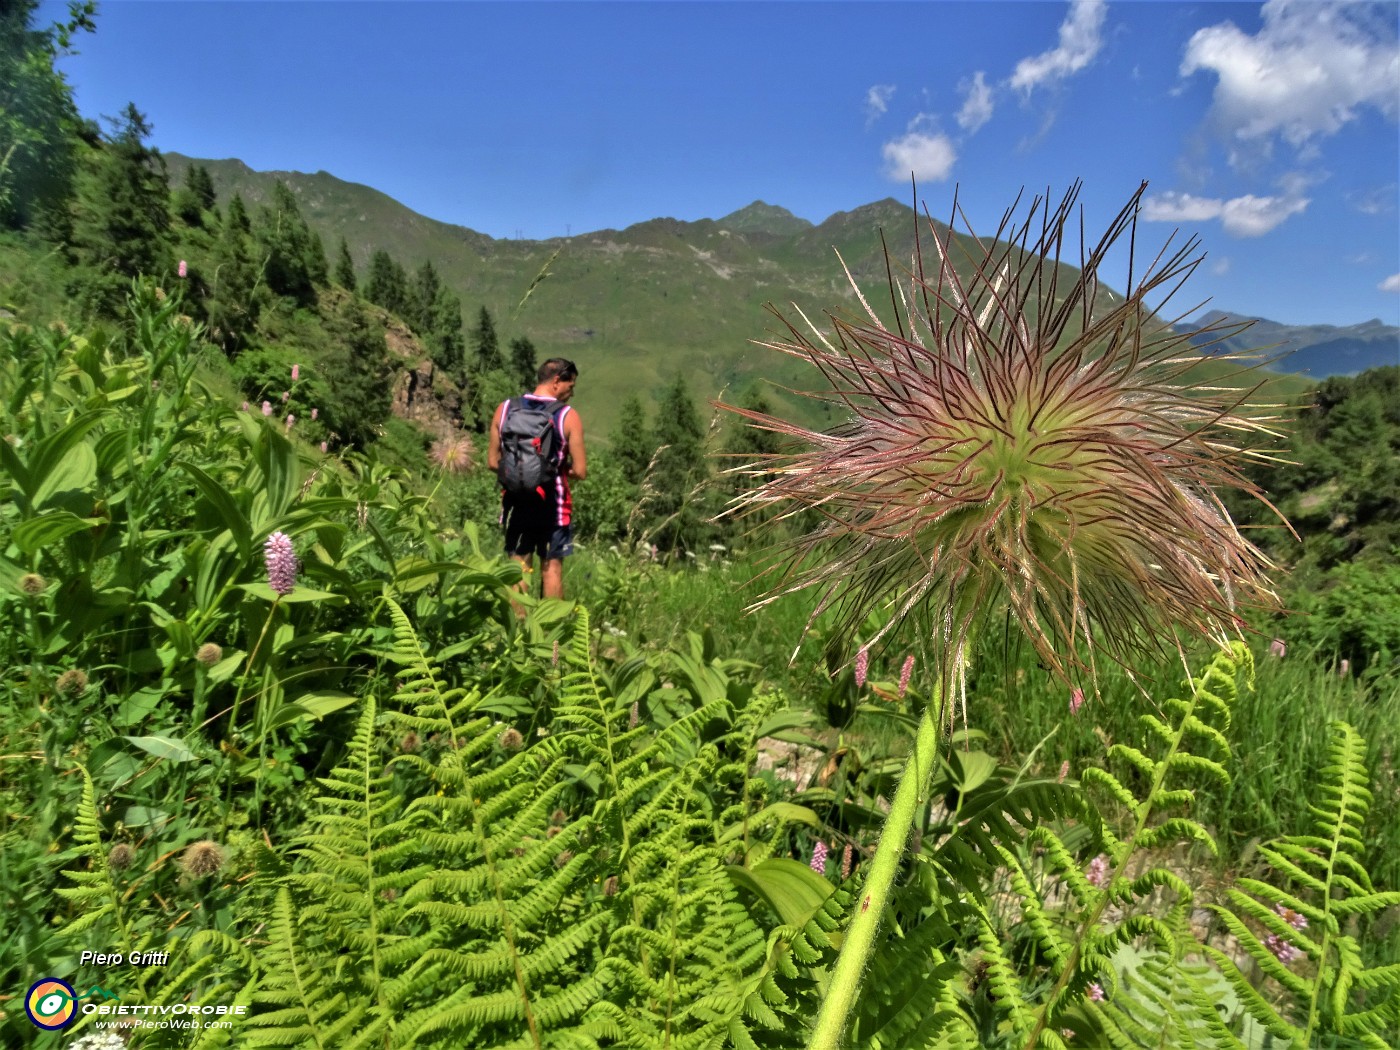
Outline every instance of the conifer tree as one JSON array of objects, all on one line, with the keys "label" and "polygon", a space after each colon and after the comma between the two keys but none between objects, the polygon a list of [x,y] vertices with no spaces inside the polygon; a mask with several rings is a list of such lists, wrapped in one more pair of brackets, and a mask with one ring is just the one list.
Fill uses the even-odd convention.
[{"label": "conifer tree", "polygon": [[353,261],[346,240],[342,237],[340,242],[335,271],[335,282],[350,292],[355,292],[357,285],[357,281]]},{"label": "conifer tree", "polygon": [[424,260],[414,276],[410,306],[412,316],[408,319],[420,336],[427,337],[433,333],[434,308],[437,303],[441,283],[430,260]]},{"label": "conifer tree", "polygon": [[429,342],[434,363],[441,368],[460,386],[466,385],[465,362],[465,347],[460,300],[445,287],[438,287],[431,313]]},{"label": "conifer tree", "polygon": [[476,370],[481,373],[503,369],[503,362],[495,326],[487,307],[481,306],[478,321],[472,336],[472,344],[475,352]]},{"label": "conifer tree", "polygon": [[511,356],[510,370],[518,380],[522,388],[527,390],[535,388],[538,367],[536,349],[530,338],[521,336],[514,339],[510,342]]},{"label": "conifer tree", "polygon": [[211,175],[206,167],[202,165],[194,165],[188,170],[186,181],[187,186],[194,195],[199,207],[207,211],[214,209],[216,204],[216,194]]},{"label": "conifer tree", "polygon": [[295,195],[285,183],[279,181],[274,184],[272,203],[260,209],[255,235],[265,257],[263,270],[268,289],[305,305],[314,301],[314,284],[319,280],[324,283],[326,270],[324,251],[319,238],[312,233],[301,214]]},{"label": "conifer tree", "polygon": [[134,104],[129,104],[114,122],[113,133],[92,156],[79,182],[72,223],[72,251],[78,267],[69,289],[91,313],[111,315],[121,306],[129,281],[140,274],[159,275],[170,269],[169,242],[169,190],[167,170],[162,155],[145,142],[152,129]]},{"label": "conifer tree", "polygon": [[700,543],[704,516],[696,493],[708,476],[703,447],[704,434],[694,401],[683,376],[678,376],[675,382],[666,390],[659,403],[653,433],[655,460],[651,482],[655,490],[651,511],[651,519],[659,524],[656,533],[658,544],[671,548],[693,546]]},{"label": "conifer tree", "polygon": [[254,256],[248,218],[240,197],[236,193],[229,203],[215,251],[214,267],[210,282],[210,300],[207,307],[211,336],[227,354],[233,354],[243,349],[256,322],[258,313],[258,267]]},{"label": "conifer tree", "polygon": [[228,205],[228,213],[225,219],[225,228],[236,230],[245,236],[251,236],[251,222],[241,195],[235,192]]},{"label": "conifer tree", "polygon": [[386,251],[377,248],[371,257],[365,288],[365,297],[370,301],[402,317],[408,313],[407,279],[403,269]]},{"label": "conifer tree", "polygon": [[343,441],[361,448],[374,438],[390,410],[392,398],[392,369],[383,328],[375,324],[358,300],[351,298],[327,321],[334,336],[333,350],[321,363],[327,382],[336,395],[333,403],[325,406],[325,425]]},{"label": "conifer tree", "polygon": [[645,408],[641,399],[636,393],[629,393],[620,406],[618,421],[610,436],[611,458],[617,462],[625,479],[633,485],[640,485],[656,447],[653,443],[656,434],[648,427]]},{"label": "conifer tree", "polygon": [[31,25],[38,0],[9,0],[0,6],[0,227],[22,228],[38,222],[48,213],[60,211],[72,195],[77,172],[79,142],[76,132],[81,123],[69,85],[53,65],[58,56],[71,53],[71,39],[78,30],[92,31],[95,5],[92,1],[70,5],[70,20],[41,31]]},{"label": "conifer tree", "polygon": [[191,165],[185,172],[184,184],[171,194],[171,211],[189,226],[202,228],[205,224],[205,214],[215,210],[216,197],[212,179],[207,169],[201,165]]}]

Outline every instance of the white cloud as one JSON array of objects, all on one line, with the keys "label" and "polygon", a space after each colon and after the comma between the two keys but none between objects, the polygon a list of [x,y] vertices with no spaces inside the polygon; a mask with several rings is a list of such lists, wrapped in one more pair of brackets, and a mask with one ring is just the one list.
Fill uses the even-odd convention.
[{"label": "white cloud", "polygon": [[1384,279],[1378,286],[1380,291],[1393,293],[1400,293],[1400,273],[1396,273]]},{"label": "white cloud", "polygon": [[1098,53],[1102,45],[1100,33],[1106,13],[1105,0],[1071,0],[1069,14],[1059,28],[1059,46],[1037,56],[1021,59],[1008,82],[1012,88],[1029,92],[1046,81],[1064,78],[1085,68]]},{"label": "white cloud", "polygon": [[1227,233],[1237,237],[1258,237],[1270,232],[1291,216],[1303,212],[1310,202],[1308,198],[1290,195],[1264,196],[1245,195],[1227,200],[1201,197],[1175,192],[1169,192],[1144,199],[1141,212],[1143,220],[1182,223],[1195,223],[1218,219]]},{"label": "white cloud", "polygon": [[1144,198],[1140,214],[1145,221],[1178,222],[1200,222],[1220,217],[1223,203],[1220,199],[1204,198],[1184,193],[1170,191],[1161,194]]},{"label": "white cloud", "polygon": [[879,84],[871,86],[868,90],[865,102],[867,121],[867,126],[885,114],[890,100],[896,91],[896,86],[889,84]]},{"label": "white cloud", "polygon": [[1361,214],[1372,216],[1390,214],[1396,210],[1397,200],[1397,183],[1390,184],[1370,190],[1354,190],[1346,193],[1345,198],[1352,207]]},{"label": "white cloud", "polygon": [[916,130],[921,118],[916,118],[913,130],[898,138],[885,143],[882,150],[886,163],[886,176],[899,182],[908,179],[911,173],[917,181],[942,181],[947,179],[957,155],[952,140],[942,133]]},{"label": "white cloud", "polygon": [[1222,257],[1213,263],[1210,268],[1211,274],[1217,276],[1223,276],[1229,273],[1231,268],[1231,261],[1229,257]]},{"label": "white cloud", "polygon": [[959,83],[959,90],[964,96],[964,102],[957,116],[957,122],[968,134],[973,134],[989,121],[993,113],[994,106],[992,89],[986,84],[984,73],[978,70],[970,81],[965,79]]},{"label": "white cloud", "polygon": [[1396,39],[1392,12],[1362,4],[1309,2],[1305,0],[1269,0],[1261,9],[1263,27],[1252,37],[1228,21],[1198,30],[1188,41],[1180,68],[1182,77],[1209,70],[1217,75],[1212,112],[1222,128],[1238,140],[1259,140],[1265,145],[1277,134],[1296,148],[1304,149],[1314,138],[1334,134],[1369,105],[1394,118],[1400,93],[1400,46]]},{"label": "white cloud", "polygon": [[1224,201],[1221,214],[1222,225],[1226,232],[1236,237],[1257,237],[1270,232],[1291,216],[1303,212],[1310,202],[1307,198],[1280,196],[1257,197],[1252,194]]}]

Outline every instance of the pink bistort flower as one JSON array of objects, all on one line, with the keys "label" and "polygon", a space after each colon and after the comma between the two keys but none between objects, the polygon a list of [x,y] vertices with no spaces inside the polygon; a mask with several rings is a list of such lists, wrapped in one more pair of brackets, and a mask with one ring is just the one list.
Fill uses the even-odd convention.
[{"label": "pink bistort flower", "polygon": [[867,680],[869,656],[868,647],[863,646],[856,655],[854,668],[855,682],[858,689],[863,688]]},{"label": "pink bistort flower", "polygon": [[270,417],[273,412],[273,407],[270,401],[264,400],[261,407],[262,414],[266,417]]},{"label": "pink bistort flower", "polygon": [[906,658],[902,666],[898,685],[898,697],[903,698],[907,690],[915,664],[915,658],[913,654],[909,654]]},{"label": "pink bistort flower", "polygon": [[828,856],[828,847],[825,842],[819,840],[814,847],[810,863],[811,869],[819,874],[824,875]]},{"label": "pink bistort flower", "polygon": [[291,371],[291,377],[293,384],[299,380],[299,364],[293,364]]},{"label": "pink bistort flower", "polygon": [[1082,688],[1077,687],[1073,689],[1069,703],[1069,709],[1072,716],[1077,715],[1084,702],[1085,698]]},{"label": "pink bistort flower", "polygon": [[1282,658],[1286,656],[1287,648],[1285,641],[1279,638],[1274,638],[1270,645],[1270,654],[1275,657]]},{"label": "pink bistort flower", "polygon": [[180,278],[186,278],[188,273],[188,269],[186,260],[182,259],[179,260],[177,272]]},{"label": "pink bistort flower", "polygon": [[265,543],[264,554],[269,586],[279,597],[291,593],[295,586],[297,571],[297,561],[291,539],[284,533],[277,531],[269,536]]}]

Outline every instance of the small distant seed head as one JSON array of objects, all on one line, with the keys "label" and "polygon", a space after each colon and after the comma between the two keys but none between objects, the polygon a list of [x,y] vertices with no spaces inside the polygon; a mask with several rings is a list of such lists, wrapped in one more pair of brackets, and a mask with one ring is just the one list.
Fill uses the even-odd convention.
[{"label": "small distant seed head", "polygon": [[513,751],[518,750],[522,747],[524,742],[522,734],[515,727],[510,727],[501,733],[498,739],[499,746],[504,750]]},{"label": "small distant seed head", "polygon": [[43,593],[47,586],[47,582],[44,577],[36,573],[26,573],[20,578],[19,585],[22,592],[29,596],[36,596]]},{"label": "small distant seed head", "polygon": [[572,851],[565,850],[556,856],[554,859],[555,866],[562,869],[568,865],[574,856]]},{"label": "small distant seed head", "polygon": [[110,868],[116,871],[121,871],[131,867],[135,858],[135,852],[129,844],[119,843],[113,846],[109,852],[107,860]]},{"label": "small distant seed head", "polygon": [[551,824],[558,825],[564,824],[568,820],[567,813],[561,808],[556,808],[551,814],[549,819]]},{"label": "small distant seed head", "polygon": [[81,669],[70,669],[59,676],[55,684],[55,689],[60,695],[70,698],[79,696],[88,689],[89,681],[87,674]]},{"label": "small distant seed head", "polygon": [[611,875],[603,881],[602,890],[604,897],[611,897],[617,894],[619,887],[619,879],[617,875]]},{"label": "small distant seed head", "polygon": [[211,840],[201,840],[190,845],[184,852],[180,863],[185,872],[192,877],[200,878],[217,873],[224,867],[227,859],[223,848]]},{"label": "small distant seed head", "polygon": [[222,648],[218,644],[210,642],[200,646],[196,653],[195,658],[197,662],[206,667],[212,667],[221,661],[223,656]]},{"label": "small distant seed head", "polygon": [[409,731],[403,737],[400,742],[400,748],[403,753],[415,753],[419,748],[421,743],[417,732]]}]

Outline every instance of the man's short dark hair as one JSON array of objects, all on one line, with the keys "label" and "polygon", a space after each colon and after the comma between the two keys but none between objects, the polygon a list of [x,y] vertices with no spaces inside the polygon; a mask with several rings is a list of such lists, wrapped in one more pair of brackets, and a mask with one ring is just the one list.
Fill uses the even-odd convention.
[{"label": "man's short dark hair", "polygon": [[578,368],[572,361],[561,358],[551,358],[542,363],[537,370],[537,382],[542,384],[555,379],[566,381],[576,379],[578,375]]}]

